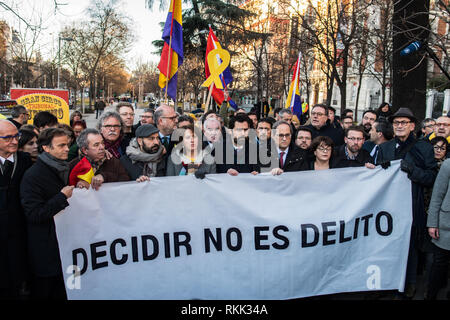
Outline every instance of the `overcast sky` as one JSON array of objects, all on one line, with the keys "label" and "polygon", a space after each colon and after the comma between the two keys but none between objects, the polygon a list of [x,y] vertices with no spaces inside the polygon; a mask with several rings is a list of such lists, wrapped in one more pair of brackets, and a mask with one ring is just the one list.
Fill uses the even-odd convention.
[{"label": "overcast sky", "polygon": [[[1,0],[8,5],[16,9],[21,16],[28,21],[33,21],[40,13],[44,19],[44,30],[39,41],[39,45],[44,56],[56,55],[58,43],[58,31],[71,22],[82,19],[86,12],[85,10],[91,0],[57,0],[57,2],[65,5],[59,6],[59,11],[55,13],[53,0]],[[138,61],[145,62],[159,62],[159,57],[151,53],[156,50],[151,44],[153,40],[161,39],[161,30],[159,23],[166,20],[167,10],[163,12],[159,12],[159,1],[151,10],[145,7],[145,0],[122,0],[121,7],[126,15],[130,17],[133,21],[132,27],[136,40],[126,58],[127,66],[131,71]],[[20,29],[20,20],[4,8],[0,7],[0,19],[6,20],[17,29]]]}]

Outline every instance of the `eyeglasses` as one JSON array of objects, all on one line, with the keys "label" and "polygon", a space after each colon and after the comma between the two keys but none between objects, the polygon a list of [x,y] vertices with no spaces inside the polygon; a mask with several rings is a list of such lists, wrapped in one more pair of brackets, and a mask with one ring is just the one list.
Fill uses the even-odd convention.
[{"label": "eyeglasses", "polygon": [[424,128],[434,127],[437,125],[435,124],[431,124],[424,126]]},{"label": "eyeglasses", "polygon": [[346,139],[353,141],[363,141],[364,139],[365,138],[353,137],[349,137]]},{"label": "eyeglasses", "polygon": [[18,141],[19,141],[20,137],[21,137],[21,133],[17,133],[16,135],[2,136],[0,136],[0,138],[4,139],[7,143],[11,142],[14,139]]},{"label": "eyeglasses", "polygon": [[171,117],[160,117],[162,118],[169,119],[173,121],[175,121],[178,117],[179,116],[175,116]]},{"label": "eyeglasses", "polygon": [[450,124],[446,123],[436,123],[435,126],[438,127],[444,126],[442,127],[448,127]]},{"label": "eyeglasses", "polygon": [[103,128],[110,129],[108,130],[115,129],[113,130],[117,129],[120,129],[121,127],[121,125],[104,125]]},{"label": "eyeglasses", "polygon": [[439,151],[446,151],[446,147],[445,146],[441,146],[435,145],[434,148],[434,150]]},{"label": "eyeglasses", "polygon": [[412,122],[410,121],[393,121],[393,125],[395,126],[399,126],[400,125],[404,126]]},{"label": "eyeglasses", "polygon": [[331,150],[330,146],[329,148],[319,147],[316,149],[322,152],[326,152],[325,153],[332,151]]},{"label": "eyeglasses", "polygon": [[312,112],[311,114],[312,116],[316,116],[320,117],[321,116],[325,116],[325,113]]}]

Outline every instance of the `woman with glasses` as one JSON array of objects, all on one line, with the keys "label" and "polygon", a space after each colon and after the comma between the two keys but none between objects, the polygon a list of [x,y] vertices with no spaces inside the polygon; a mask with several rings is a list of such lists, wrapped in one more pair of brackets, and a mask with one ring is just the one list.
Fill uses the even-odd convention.
[{"label": "woman with glasses", "polygon": [[311,150],[312,154],[308,162],[309,165],[307,170],[320,170],[331,169],[332,167],[331,163],[331,159],[333,152],[334,147],[334,143],[332,139],[326,136],[319,136],[314,138],[311,144]]}]

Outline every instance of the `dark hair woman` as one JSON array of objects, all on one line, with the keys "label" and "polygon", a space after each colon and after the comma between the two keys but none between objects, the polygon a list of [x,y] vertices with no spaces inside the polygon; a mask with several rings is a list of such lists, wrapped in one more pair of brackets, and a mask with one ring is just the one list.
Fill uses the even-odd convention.
[{"label": "dark hair woman", "polygon": [[20,129],[19,131],[21,135],[18,144],[18,150],[21,151],[29,153],[32,161],[34,162],[37,160],[38,154],[38,147],[37,143],[38,135],[32,130],[24,129]]},{"label": "dark hair woman", "polygon": [[174,135],[179,137],[178,144],[173,150],[168,160],[167,167],[166,176],[175,176],[195,174],[198,177],[203,178],[205,174],[216,173],[216,165],[213,157],[208,153],[202,149],[202,133],[192,125],[190,125],[175,130]]},{"label": "dark hair woman", "polygon": [[314,138],[311,144],[310,148],[312,153],[311,158],[309,162],[309,170],[323,170],[331,168],[331,159],[333,152],[334,147],[334,143],[332,139],[326,136],[319,136]]}]

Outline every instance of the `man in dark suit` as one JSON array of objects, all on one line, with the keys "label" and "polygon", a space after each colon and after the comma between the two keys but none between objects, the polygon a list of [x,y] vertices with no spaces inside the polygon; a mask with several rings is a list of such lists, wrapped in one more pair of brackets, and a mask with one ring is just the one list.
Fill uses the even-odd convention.
[{"label": "man in dark suit", "polygon": [[28,280],[28,271],[26,239],[26,225],[22,207],[20,203],[20,183],[25,171],[33,164],[28,153],[18,152],[18,141],[20,136],[15,125],[9,121],[5,120],[0,120],[0,299],[17,299],[21,294],[21,290],[26,280]]},{"label": "man in dark suit", "polygon": [[178,120],[178,116],[173,107],[163,104],[155,110],[154,117],[155,124],[159,132],[160,139],[166,150],[165,159],[165,168],[167,168],[167,162],[170,155],[174,146],[178,141],[179,137],[172,137],[172,134],[177,126]]},{"label": "man in dark suit", "polygon": [[223,140],[223,148],[220,148],[220,143],[216,148],[215,156],[217,173],[227,173],[233,176],[237,176],[240,173],[248,173],[257,174],[259,170],[257,155],[256,135],[255,135],[254,130],[250,131],[252,126],[252,122],[248,116],[244,113],[238,113],[230,121],[231,134],[228,134]]},{"label": "man in dark suit", "polygon": [[52,299],[63,300],[67,299],[54,221],[54,216],[69,205],[67,200],[72,196],[73,186],[68,186],[70,168],[67,162],[70,141],[66,131],[59,128],[50,128],[41,132],[38,141],[38,147],[40,154],[36,162],[24,175],[20,188],[20,196],[27,223],[29,256],[32,275],[31,294],[32,298],[41,299]]},{"label": "man in dark suit", "polygon": [[394,134],[393,139],[380,145],[381,157],[376,161],[385,166],[389,161],[402,159],[401,164],[401,170],[405,172],[411,181],[412,193],[412,211],[413,218],[406,276],[404,298],[413,299],[416,290],[416,286],[419,256],[424,234],[426,233],[426,220],[427,216],[425,211],[424,196],[424,188],[432,188],[436,177],[437,170],[437,165],[434,156],[433,146],[429,142],[424,139],[416,139],[414,132],[417,119],[409,108],[399,108],[399,110],[388,118],[389,122],[393,124]]},{"label": "man in dark suit", "polygon": [[[285,121],[279,121],[273,125],[274,135],[273,140],[274,140],[276,148],[273,149],[272,155],[276,157],[277,161],[271,165],[271,173],[274,175],[278,175],[284,172],[292,172],[296,171],[307,170],[307,152],[290,141],[292,141],[293,131],[289,123]],[[260,170],[264,171],[263,168]]]},{"label": "man in dark suit", "polygon": [[363,126],[350,126],[346,131],[344,140],[345,144],[337,148],[334,153],[332,167],[335,168],[357,167],[366,166],[374,168],[374,162],[368,151],[364,150],[362,147],[364,143],[365,139],[364,135],[365,133]]},{"label": "man in dark suit", "polygon": [[15,105],[11,110],[11,118],[7,119],[14,124],[17,128],[19,130],[22,125],[26,123],[29,119],[29,113],[27,109],[22,105]]}]

